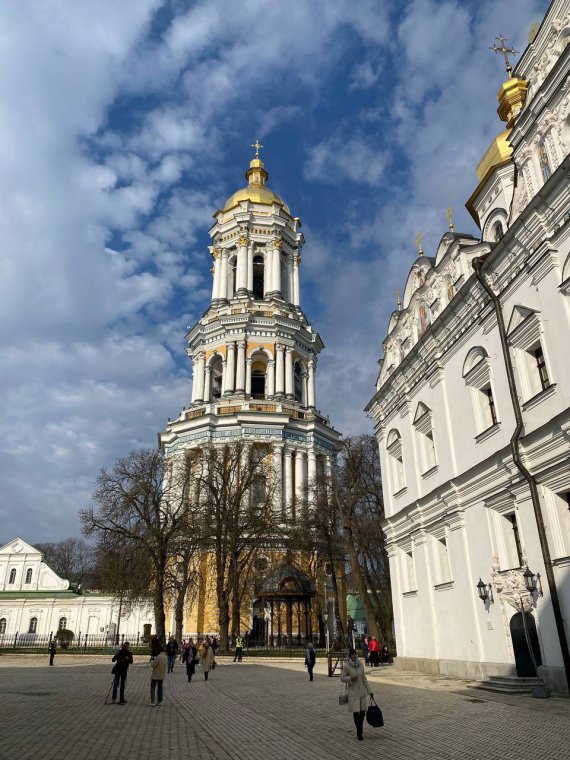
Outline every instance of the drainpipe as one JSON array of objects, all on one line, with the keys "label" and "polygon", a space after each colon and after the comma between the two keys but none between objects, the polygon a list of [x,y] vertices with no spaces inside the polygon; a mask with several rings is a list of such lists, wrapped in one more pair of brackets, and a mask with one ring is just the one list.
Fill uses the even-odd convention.
[{"label": "drainpipe", "polygon": [[519,401],[502,309],[500,299],[491,288],[483,274],[482,269],[486,256],[473,259],[472,265],[477,279],[492,301],[497,320],[504,362],[516,425],[510,441],[511,450],[514,463],[528,484],[530,493],[549,590],[564,667],[568,689],[570,694],[570,653],[566,637],[558,593],[555,580],[536,480],[523,463],[520,451],[520,439],[524,426],[522,412]]}]

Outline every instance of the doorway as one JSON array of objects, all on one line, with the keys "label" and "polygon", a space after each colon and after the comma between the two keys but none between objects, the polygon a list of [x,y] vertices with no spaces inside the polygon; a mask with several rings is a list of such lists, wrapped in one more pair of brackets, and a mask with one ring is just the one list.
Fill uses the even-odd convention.
[{"label": "doorway", "polygon": [[[534,616],[529,613],[524,613],[524,620],[523,613],[518,612],[512,617],[510,623],[510,629],[517,673],[518,677],[534,677],[538,676],[537,669],[542,663],[539,643]],[[532,655],[529,648],[529,644],[532,651]]]}]

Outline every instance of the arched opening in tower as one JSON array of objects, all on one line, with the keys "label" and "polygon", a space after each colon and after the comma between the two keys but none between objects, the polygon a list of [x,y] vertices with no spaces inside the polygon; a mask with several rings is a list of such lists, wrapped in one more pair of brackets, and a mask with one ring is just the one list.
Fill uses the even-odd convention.
[{"label": "arched opening in tower", "polygon": [[253,369],[252,372],[251,390],[253,398],[265,398],[265,385],[266,379],[264,370],[259,369]]},{"label": "arched opening in tower", "polygon": [[253,297],[259,300],[263,300],[264,294],[264,260],[262,256],[255,256],[253,263]]},{"label": "arched opening in tower", "polygon": [[211,398],[220,398],[222,394],[223,374],[223,368],[222,359],[219,355],[213,359],[211,367]]}]

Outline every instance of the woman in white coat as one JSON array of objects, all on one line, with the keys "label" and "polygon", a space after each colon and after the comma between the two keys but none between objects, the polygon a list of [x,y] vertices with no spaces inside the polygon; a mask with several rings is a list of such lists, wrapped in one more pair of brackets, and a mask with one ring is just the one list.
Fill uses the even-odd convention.
[{"label": "woman in white coat", "polygon": [[373,695],[371,691],[364,671],[364,667],[362,663],[357,657],[356,650],[352,648],[348,652],[348,656],[343,668],[341,676],[341,681],[347,684],[348,690],[348,706],[353,715],[354,722],[356,726],[358,740],[363,740],[363,726],[367,703],[367,698]]},{"label": "woman in white coat", "polygon": [[207,681],[209,672],[212,668],[214,657],[213,651],[208,638],[203,643],[200,649],[199,659],[201,668],[204,673],[205,680]]}]

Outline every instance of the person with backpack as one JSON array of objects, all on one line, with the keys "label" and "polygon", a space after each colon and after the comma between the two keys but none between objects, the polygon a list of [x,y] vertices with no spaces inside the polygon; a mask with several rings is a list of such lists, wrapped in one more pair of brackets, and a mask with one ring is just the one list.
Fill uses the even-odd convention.
[{"label": "person with backpack", "polygon": [[196,662],[198,657],[198,651],[192,639],[189,639],[183,653],[183,663],[185,663],[188,680],[189,683],[192,679],[192,677],[195,673]]},{"label": "person with backpack", "polygon": [[350,648],[341,675],[341,682],[347,684],[348,702],[349,711],[353,712],[353,717],[357,732],[357,740],[363,740],[363,727],[367,704],[368,697],[373,697],[365,673],[363,663],[357,658],[356,649]]},{"label": "person with backpack", "polygon": [[151,706],[155,706],[155,693],[157,697],[157,706],[162,706],[163,702],[163,683],[167,670],[167,656],[162,646],[158,646],[156,653],[151,659],[151,667],[150,702]]},{"label": "person with backpack", "polygon": [[309,680],[313,682],[313,671],[316,661],[316,654],[312,643],[310,641],[307,647],[305,659],[305,666],[307,667],[309,675]]},{"label": "person with backpack", "polygon": [[123,705],[126,704],[125,695],[125,690],[129,665],[133,663],[133,656],[130,650],[130,644],[128,641],[123,643],[120,649],[113,657],[112,662],[116,663],[112,670],[114,676],[114,680],[112,689],[112,703],[116,705],[117,691],[120,685],[120,699],[119,704]]}]

